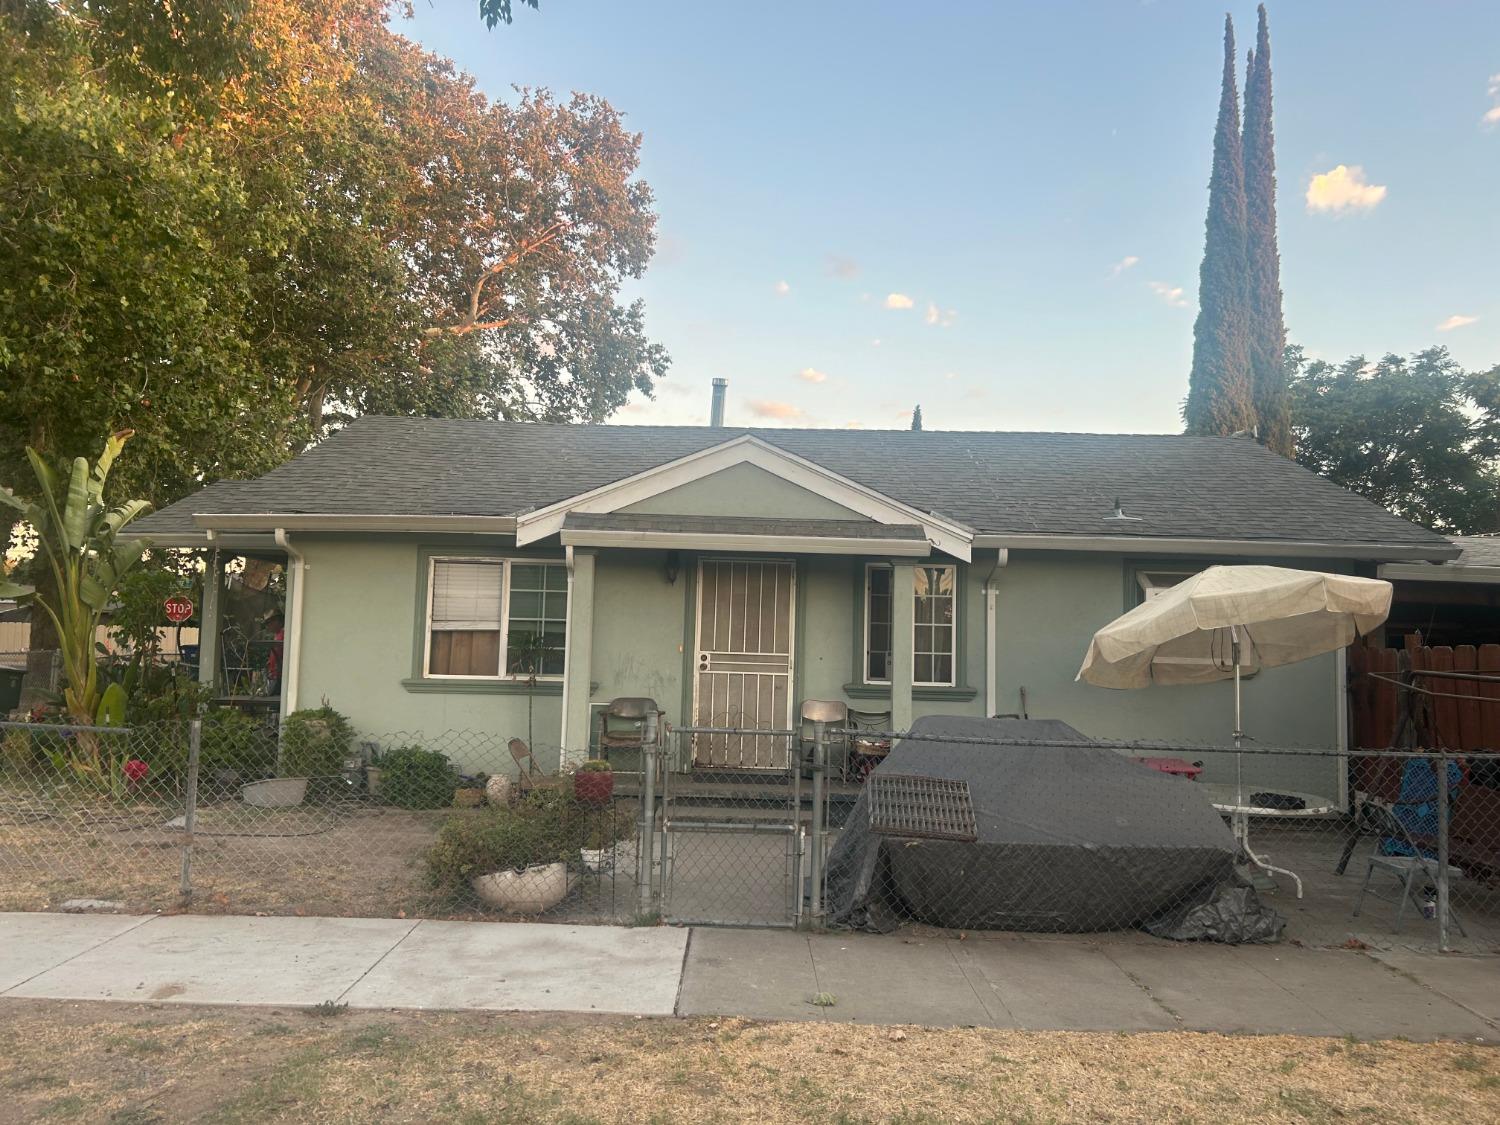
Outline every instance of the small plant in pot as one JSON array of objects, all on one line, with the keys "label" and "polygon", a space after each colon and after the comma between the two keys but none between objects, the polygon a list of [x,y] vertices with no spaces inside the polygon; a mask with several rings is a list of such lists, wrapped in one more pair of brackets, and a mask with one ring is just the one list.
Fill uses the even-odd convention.
[{"label": "small plant in pot", "polygon": [[573,776],[575,799],[582,804],[595,808],[601,808],[609,802],[614,790],[614,779],[612,769],[608,761],[601,759],[589,759],[578,766]]},{"label": "small plant in pot", "polygon": [[480,815],[451,815],[426,855],[427,878],[430,886],[455,898],[473,895],[486,905],[515,914],[537,914],[549,909],[565,899],[571,884],[568,862],[577,856],[586,830],[586,819],[566,796],[555,791],[535,791],[514,807],[489,809]]},{"label": "small plant in pot", "polygon": [[585,844],[579,849],[583,865],[588,871],[599,874],[612,874],[625,851],[629,850],[620,846],[632,834],[633,823],[630,817],[619,814],[617,810],[606,810],[590,817],[584,836]]}]

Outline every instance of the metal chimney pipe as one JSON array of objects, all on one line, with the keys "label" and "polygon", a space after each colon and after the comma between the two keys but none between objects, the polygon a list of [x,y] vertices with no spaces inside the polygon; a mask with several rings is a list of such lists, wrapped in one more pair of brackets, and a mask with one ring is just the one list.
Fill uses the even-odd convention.
[{"label": "metal chimney pipe", "polygon": [[710,427],[722,428],[724,424],[724,413],[728,379],[717,377],[712,380],[712,393],[710,423]]}]

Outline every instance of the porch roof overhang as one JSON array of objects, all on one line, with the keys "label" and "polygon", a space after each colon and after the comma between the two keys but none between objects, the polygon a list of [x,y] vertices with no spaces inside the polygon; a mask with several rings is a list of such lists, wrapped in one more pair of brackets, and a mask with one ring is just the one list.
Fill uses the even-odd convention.
[{"label": "porch roof overhang", "polygon": [[[922,511],[748,433],[729,440],[566,499],[516,516],[515,530],[518,547],[561,533],[572,514],[615,514],[632,505],[738,465],[749,464],[833,502],[875,524],[899,527],[904,536],[915,526],[926,549],[936,548],[964,561],[971,560],[974,531],[969,527],[932,512]],[[862,523],[859,519],[832,522]]]},{"label": "porch roof overhang", "polygon": [[929,557],[933,547],[920,524],[888,524],[856,520],[754,518],[750,517],[571,512],[565,517],[559,535],[564,546],[709,550],[713,551],[746,550],[817,554]]}]

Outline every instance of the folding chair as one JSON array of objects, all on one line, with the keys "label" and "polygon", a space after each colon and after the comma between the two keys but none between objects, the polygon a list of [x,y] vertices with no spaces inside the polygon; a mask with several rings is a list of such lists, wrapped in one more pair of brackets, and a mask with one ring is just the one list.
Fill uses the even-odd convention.
[{"label": "folding chair", "polygon": [[511,738],[508,743],[508,748],[518,768],[517,793],[523,796],[536,786],[535,776],[537,771],[534,755],[525,741],[518,738]]},{"label": "folding chair", "polygon": [[[1423,850],[1424,843],[1431,851],[1436,842],[1413,838],[1390,805],[1382,802],[1368,801],[1361,808],[1376,833],[1375,849],[1367,858],[1366,874],[1354,907],[1353,916],[1359,917],[1366,895],[1398,905],[1393,930],[1400,928],[1408,901],[1420,912],[1421,908],[1415,892],[1438,883],[1439,863]],[[1399,897],[1384,895],[1370,887],[1377,871],[1393,876],[1400,885]],[[1387,840],[1393,840],[1410,854],[1388,854],[1382,850]],[[1451,905],[1447,914],[1462,935],[1468,936]],[[1447,869],[1448,879],[1463,878],[1462,870],[1450,863]]]}]

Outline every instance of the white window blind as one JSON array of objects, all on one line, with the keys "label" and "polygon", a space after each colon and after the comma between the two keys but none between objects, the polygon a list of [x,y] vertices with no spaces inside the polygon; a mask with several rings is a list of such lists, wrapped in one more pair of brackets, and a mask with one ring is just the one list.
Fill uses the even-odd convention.
[{"label": "white window blind", "polygon": [[488,560],[439,560],[434,564],[431,622],[433,630],[499,630],[501,625],[503,574],[503,562]]}]

